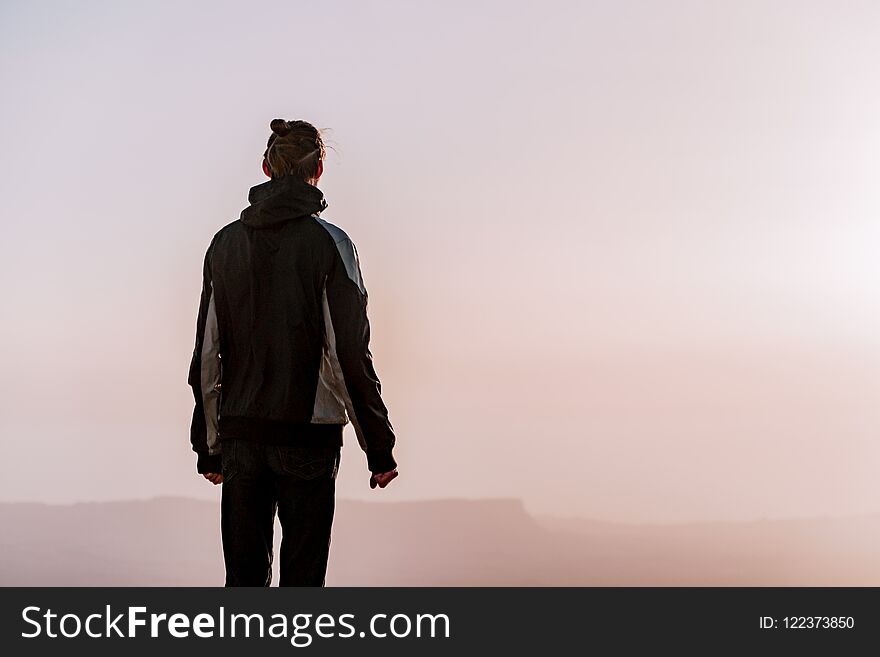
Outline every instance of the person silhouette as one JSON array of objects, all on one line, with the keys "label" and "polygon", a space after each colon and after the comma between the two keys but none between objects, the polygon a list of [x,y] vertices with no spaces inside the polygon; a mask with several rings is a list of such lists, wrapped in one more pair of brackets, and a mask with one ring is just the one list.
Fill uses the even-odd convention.
[{"label": "person silhouette", "polygon": [[215,485],[221,484],[221,535],[226,574],[225,586],[269,586],[272,580],[273,534],[276,512],[282,526],[279,586],[324,586],[335,506],[335,483],[340,463],[344,426],[350,421],[368,463],[370,488],[384,488],[399,475],[393,452],[396,440],[369,349],[368,295],[363,281],[357,249],[346,233],[320,216],[328,204],[317,185],[324,171],[325,148],[320,131],[308,122],[274,119],[261,166],[270,179],[249,189],[247,208],[214,235],[205,255],[195,343],[188,378],[195,400],[190,432],[191,447],[197,453],[197,471]]}]

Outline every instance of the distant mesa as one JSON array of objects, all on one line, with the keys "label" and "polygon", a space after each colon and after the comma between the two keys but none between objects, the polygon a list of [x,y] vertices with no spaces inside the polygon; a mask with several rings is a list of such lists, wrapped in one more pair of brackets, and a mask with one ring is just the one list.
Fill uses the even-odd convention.
[{"label": "distant mesa", "polygon": [[[627,525],[586,520],[532,517],[519,499],[446,500],[382,503],[339,500],[337,507],[327,584],[331,586],[711,586],[880,586],[880,515],[750,522],[667,525]],[[218,503],[169,497],[148,500],[54,505],[27,503],[0,503],[0,586],[202,586],[223,585]]]}]

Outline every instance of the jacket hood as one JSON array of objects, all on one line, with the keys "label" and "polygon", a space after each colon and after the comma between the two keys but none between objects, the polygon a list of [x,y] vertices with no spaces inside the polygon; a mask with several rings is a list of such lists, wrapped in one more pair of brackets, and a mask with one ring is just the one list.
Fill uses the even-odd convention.
[{"label": "jacket hood", "polygon": [[269,228],[278,226],[292,219],[319,213],[328,206],[321,189],[294,176],[282,176],[250,188],[248,198],[250,205],[241,212],[240,220],[246,225],[255,228]]}]

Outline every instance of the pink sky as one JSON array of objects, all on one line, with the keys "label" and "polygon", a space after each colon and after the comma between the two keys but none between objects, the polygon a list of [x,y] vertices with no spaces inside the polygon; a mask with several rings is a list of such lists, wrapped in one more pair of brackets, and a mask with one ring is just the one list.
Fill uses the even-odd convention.
[{"label": "pink sky", "polygon": [[[331,150],[321,186],[330,204],[324,218],[345,228],[358,245],[369,294],[376,363],[399,440],[400,478],[381,499],[516,496],[535,512],[635,521],[714,520],[878,512],[880,341],[880,86],[880,6],[870,2],[729,2],[453,3],[352,1],[313,3],[5,3],[0,13],[2,109],[0,274],[4,283],[0,348],[0,422],[4,464],[0,500],[76,501],[165,495],[217,496],[220,492],[196,476],[187,436],[192,398],[186,383],[204,251],[216,229],[238,217],[249,187],[262,181],[259,161],[272,117],[303,118],[326,128]],[[374,500],[363,458],[348,428],[338,494]]]}]

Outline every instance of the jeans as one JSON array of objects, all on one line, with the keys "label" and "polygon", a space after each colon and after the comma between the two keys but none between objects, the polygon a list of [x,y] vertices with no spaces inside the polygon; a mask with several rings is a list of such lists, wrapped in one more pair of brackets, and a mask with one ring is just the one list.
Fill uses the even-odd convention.
[{"label": "jeans", "polygon": [[312,446],[274,445],[251,440],[227,439],[222,442],[222,471],[221,532],[226,574],[226,586],[270,586],[272,576],[274,519],[277,511],[282,529],[280,556],[280,586],[324,586],[335,505],[335,484],[342,450],[336,446]]}]

